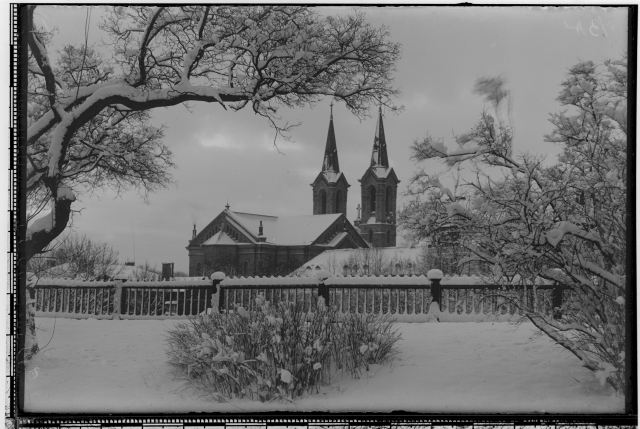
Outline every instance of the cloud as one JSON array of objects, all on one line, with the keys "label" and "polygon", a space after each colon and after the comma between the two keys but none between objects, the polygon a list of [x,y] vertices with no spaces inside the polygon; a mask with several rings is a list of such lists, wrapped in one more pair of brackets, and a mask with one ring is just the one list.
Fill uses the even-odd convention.
[{"label": "cloud", "polygon": [[403,102],[407,110],[421,109],[432,105],[432,102],[427,95],[421,92],[417,92],[413,94],[409,100]]},{"label": "cloud", "polygon": [[196,139],[201,146],[208,147],[213,147],[221,149],[239,150],[243,150],[246,146],[240,142],[232,136],[226,134],[220,133],[216,133],[212,135],[206,135],[201,133],[201,134],[196,135]]}]

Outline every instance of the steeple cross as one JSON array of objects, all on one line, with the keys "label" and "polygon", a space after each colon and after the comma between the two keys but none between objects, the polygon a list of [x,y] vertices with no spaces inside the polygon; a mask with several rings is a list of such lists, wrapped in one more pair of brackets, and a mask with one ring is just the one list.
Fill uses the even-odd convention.
[{"label": "steeple cross", "polygon": [[332,110],[334,103],[333,105],[333,101],[331,101],[330,106],[331,113],[330,111],[331,119],[332,117]]},{"label": "steeple cross", "polygon": [[360,212],[361,208],[360,204],[358,204],[357,209],[358,214],[357,215],[358,220],[360,217]]}]

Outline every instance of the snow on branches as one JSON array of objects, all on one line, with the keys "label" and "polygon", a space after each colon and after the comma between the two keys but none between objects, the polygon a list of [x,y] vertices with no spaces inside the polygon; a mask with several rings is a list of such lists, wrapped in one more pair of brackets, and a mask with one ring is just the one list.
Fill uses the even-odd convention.
[{"label": "snow on branches", "polygon": [[457,187],[453,196],[445,193],[435,176],[420,172],[411,181],[410,192],[415,198],[399,216],[400,223],[418,239],[427,239],[452,228],[460,235],[460,243],[468,252],[460,264],[483,262],[493,281],[504,282],[506,274],[517,275],[523,284],[534,285],[540,278],[566,288],[563,304],[552,315],[540,314],[518,296],[509,297],[519,304],[529,319],[548,335],[573,353],[602,380],[619,390],[625,386],[625,341],[627,186],[627,109],[626,104],[627,56],[619,60],[605,62],[603,68],[590,61],[580,63],[570,69],[557,99],[566,109],[549,117],[555,129],[544,139],[559,145],[563,151],[554,165],[546,166],[530,155],[512,156],[513,132],[498,115],[500,104],[509,100],[509,92],[504,89],[503,79],[484,79],[476,85],[477,92],[493,104],[495,116],[485,111],[470,132],[457,136],[458,150],[452,151],[430,137],[413,144],[413,158],[419,161],[438,158],[451,169],[470,162],[476,171],[474,178]]}]

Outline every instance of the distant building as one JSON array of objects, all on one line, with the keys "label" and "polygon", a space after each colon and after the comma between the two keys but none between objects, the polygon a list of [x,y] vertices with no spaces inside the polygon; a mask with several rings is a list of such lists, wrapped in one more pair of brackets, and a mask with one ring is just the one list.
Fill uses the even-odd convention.
[{"label": "distant building", "polygon": [[291,268],[298,267],[325,251],[333,249],[353,249],[375,247],[394,247],[396,243],[396,210],[397,188],[400,182],[389,164],[381,110],[379,109],[372,154],[369,166],[360,180],[361,188],[361,203],[358,207],[358,215],[353,224],[346,218],[347,194],[350,186],[344,174],[339,167],[337,146],[332,113],[331,114],[322,168],[312,185],[313,205],[313,215],[279,217],[231,211],[229,205],[199,232],[194,227],[191,240],[186,248],[189,253],[189,276],[198,276],[224,265],[231,264],[239,274],[252,276],[264,272],[264,267],[285,266]]}]

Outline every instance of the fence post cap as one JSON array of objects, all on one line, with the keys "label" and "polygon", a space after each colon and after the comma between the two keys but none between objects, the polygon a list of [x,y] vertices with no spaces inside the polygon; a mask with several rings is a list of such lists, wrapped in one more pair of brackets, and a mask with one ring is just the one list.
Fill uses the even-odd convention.
[{"label": "fence post cap", "polygon": [[329,271],[323,269],[321,270],[317,270],[315,274],[316,278],[321,282],[322,282],[331,277],[331,275]]},{"label": "fence post cap", "polygon": [[437,269],[432,269],[427,272],[427,277],[431,280],[439,280],[443,278],[443,273],[441,270]]},{"label": "fence post cap", "polygon": [[210,277],[211,280],[224,280],[226,276],[225,273],[221,272],[222,271],[218,271],[213,273],[212,273]]}]

